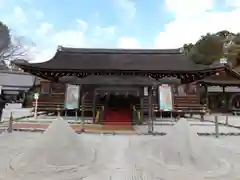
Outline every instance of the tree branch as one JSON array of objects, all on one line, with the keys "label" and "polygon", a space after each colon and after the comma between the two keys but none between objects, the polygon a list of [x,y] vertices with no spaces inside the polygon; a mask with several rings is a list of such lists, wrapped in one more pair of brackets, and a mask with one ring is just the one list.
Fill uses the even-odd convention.
[{"label": "tree branch", "polygon": [[16,38],[9,44],[8,48],[7,48],[2,51],[0,51],[0,61],[10,62],[11,61],[19,59],[25,59],[26,61],[26,58],[29,53],[30,48],[34,45],[32,43],[30,44],[23,45],[23,40],[25,39],[20,38]]}]

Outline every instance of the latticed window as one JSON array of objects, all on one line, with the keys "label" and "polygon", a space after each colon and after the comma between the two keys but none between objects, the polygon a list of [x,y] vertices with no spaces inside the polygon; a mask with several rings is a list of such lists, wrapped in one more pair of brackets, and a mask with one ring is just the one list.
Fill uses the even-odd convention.
[{"label": "latticed window", "polygon": [[65,86],[63,84],[57,83],[52,83],[51,86],[51,93],[54,94],[61,94],[65,92]]},{"label": "latticed window", "polygon": [[157,94],[157,90],[155,88],[152,93],[153,96],[156,96]]},{"label": "latticed window", "polygon": [[41,94],[49,94],[50,92],[50,83],[42,83],[41,86]]},{"label": "latticed window", "polygon": [[172,85],[172,90],[175,95],[179,94],[178,93],[178,85]]},{"label": "latticed window", "polygon": [[182,85],[178,86],[178,95],[182,96],[186,95],[186,85]]},{"label": "latticed window", "polygon": [[190,83],[192,84],[188,84],[187,93],[188,94],[196,94],[196,87],[197,87],[195,83]]},{"label": "latticed window", "polygon": [[193,84],[186,84],[173,87],[174,94],[182,96],[184,96],[188,94],[196,94],[196,87],[197,87],[195,83],[191,83]]}]

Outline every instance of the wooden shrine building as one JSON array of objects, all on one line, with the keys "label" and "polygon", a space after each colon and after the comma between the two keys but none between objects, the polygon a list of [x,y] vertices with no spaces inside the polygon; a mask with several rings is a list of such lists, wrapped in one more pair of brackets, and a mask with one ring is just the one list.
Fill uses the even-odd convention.
[{"label": "wooden shrine building", "polygon": [[[178,49],[154,50],[150,50],[144,49],[140,50],[110,49],[86,49],[68,48],[60,46],[55,55],[51,60],[41,63],[30,63],[15,61],[15,64],[26,72],[33,74],[44,79],[41,83],[41,92],[39,102],[39,109],[44,110],[53,111],[57,109],[62,111],[63,114],[68,114],[72,111],[83,118],[89,115],[95,121],[110,121],[114,119],[114,113],[110,109],[114,109],[115,115],[119,117],[114,121],[116,122],[126,118],[126,112],[138,112],[131,115],[131,120],[136,119],[140,120],[149,119],[156,115],[158,116],[161,112],[161,108],[159,102],[158,83],[161,78],[168,78],[173,77],[179,79],[182,84],[188,84],[216,74],[222,72],[231,71],[228,66],[211,67],[203,65],[198,65],[186,59],[184,55],[180,53]],[[200,105],[200,99],[196,94],[189,94],[184,97],[175,93],[173,100],[173,107],[172,111],[176,112],[191,111],[204,112],[203,106]],[[75,99],[75,104],[67,107],[65,103],[71,99]],[[68,96],[65,91],[76,91]],[[122,112],[117,110],[122,108]],[[108,112],[108,117],[105,116]]]},{"label": "wooden shrine building", "polygon": [[204,87],[206,94],[206,103],[208,108],[213,112],[229,113],[229,112],[233,113],[240,112],[240,75],[237,70],[238,69],[234,69],[230,70],[218,73],[216,75],[209,77],[207,77],[197,82],[200,84]]}]

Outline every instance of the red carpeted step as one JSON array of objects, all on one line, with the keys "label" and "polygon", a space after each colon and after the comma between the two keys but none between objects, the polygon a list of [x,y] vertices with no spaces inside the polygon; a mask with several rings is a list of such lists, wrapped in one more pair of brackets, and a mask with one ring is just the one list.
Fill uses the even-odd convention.
[{"label": "red carpeted step", "polygon": [[127,109],[116,109],[112,110],[109,110],[107,113],[106,111],[104,125],[109,126],[132,126],[131,117],[131,111],[130,111]]}]

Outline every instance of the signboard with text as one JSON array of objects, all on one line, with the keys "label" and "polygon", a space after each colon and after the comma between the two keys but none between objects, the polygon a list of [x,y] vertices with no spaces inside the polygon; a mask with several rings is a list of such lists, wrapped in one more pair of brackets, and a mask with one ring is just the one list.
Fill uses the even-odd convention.
[{"label": "signboard with text", "polygon": [[65,108],[68,109],[78,109],[79,105],[80,89],[80,87],[76,85],[67,85],[66,93],[65,104]]},{"label": "signboard with text", "polygon": [[166,84],[161,84],[163,85],[159,86],[159,101],[160,109],[163,111],[172,111],[173,109],[173,103],[172,90],[171,86],[170,86]]}]

